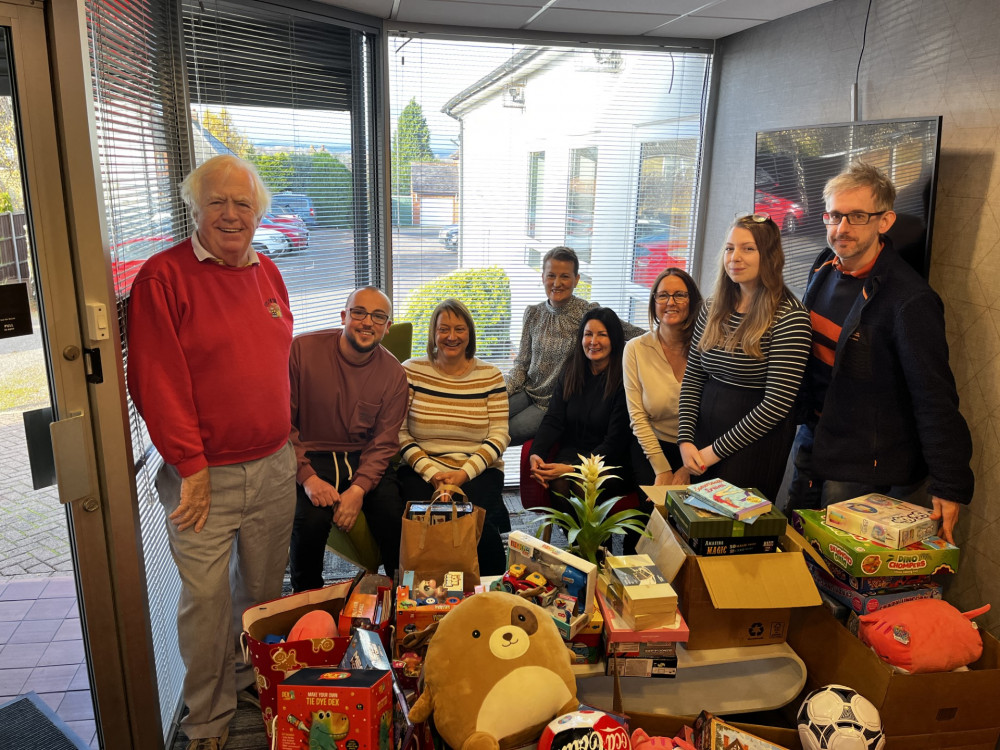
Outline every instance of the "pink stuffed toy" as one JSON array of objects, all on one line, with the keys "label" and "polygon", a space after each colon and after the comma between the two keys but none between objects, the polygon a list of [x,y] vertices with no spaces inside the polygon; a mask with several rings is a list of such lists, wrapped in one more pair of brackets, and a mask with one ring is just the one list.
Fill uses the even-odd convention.
[{"label": "pink stuffed toy", "polygon": [[633,731],[631,738],[631,744],[632,750],[698,750],[691,743],[679,737],[670,738],[662,737],[649,737],[647,733],[639,727]]}]

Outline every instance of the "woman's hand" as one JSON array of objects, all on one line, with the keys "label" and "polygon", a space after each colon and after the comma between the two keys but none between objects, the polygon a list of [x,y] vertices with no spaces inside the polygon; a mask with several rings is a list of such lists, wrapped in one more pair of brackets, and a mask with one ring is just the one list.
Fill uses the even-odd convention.
[{"label": "woman's hand", "polygon": [[461,486],[469,481],[469,477],[464,470],[458,469],[457,470],[437,472],[431,479],[432,486],[437,490],[444,485],[450,485]]},{"label": "woman's hand", "polygon": [[686,466],[682,466],[673,472],[673,484],[678,485],[687,485],[691,484],[691,476],[689,471]]},{"label": "woman's hand", "polygon": [[574,471],[574,467],[566,464],[556,463],[546,463],[537,455],[531,455],[529,461],[531,468],[530,473],[533,479],[547,489],[550,480],[555,479],[567,473]]},{"label": "woman's hand", "polygon": [[667,486],[674,483],[674,472],[669,470],[667,471],[658,473],[655,477],[654,482],[654,486]]},{"label": "woman's hand", "polygon": [[686,468],[691,476],[700,476],[707,468],[701,454],[693,443],[684,442],[679,444],[679,448],[683,462],[684,468]]}]

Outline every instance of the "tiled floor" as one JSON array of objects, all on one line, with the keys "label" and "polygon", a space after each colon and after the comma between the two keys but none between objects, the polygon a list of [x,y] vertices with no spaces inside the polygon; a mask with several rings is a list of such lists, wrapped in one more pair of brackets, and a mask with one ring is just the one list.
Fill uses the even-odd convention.
[{"label": "tiled floor", "polygon": [[95,749],[98,745],[74,583],[70,576],[40,579],[20,579],[0,583],[0,703],[5,703],[14,697],[32,691],[38,694],[82,740]]}]

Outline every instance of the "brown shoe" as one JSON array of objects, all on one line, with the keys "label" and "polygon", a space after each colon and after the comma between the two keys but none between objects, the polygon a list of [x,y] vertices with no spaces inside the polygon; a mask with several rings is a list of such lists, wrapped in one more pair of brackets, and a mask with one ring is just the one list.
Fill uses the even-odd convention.
[{"label": "brown shoe", "polygon": [[206,738],[199,738],[191,740],[187,746],[187,750],[223,750],[229,734],[228,727],[225,727],[220,737]]}]

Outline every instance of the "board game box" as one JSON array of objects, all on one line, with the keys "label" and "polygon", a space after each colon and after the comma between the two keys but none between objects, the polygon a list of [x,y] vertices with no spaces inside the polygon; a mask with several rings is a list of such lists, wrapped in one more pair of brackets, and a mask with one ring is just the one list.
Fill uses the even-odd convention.
[{"label": "board game box", "polygon": [[939,522],[930,518],[932,510],[876,493],[872,493],[849,500],[829,505],[826,509],[826,524],[872,540],[889,547],[899,549],[937,534]]},{"label": "board game box", "polygon": [[764,537],[779,537],[786,531],[787,517],[774,507],[757,517],[752,525],[735,519],[688,505],[683,502],[689,495],[688,490],[672,489],[667,492],[666,505],[676,528],[687,537],[694,538]]}]

